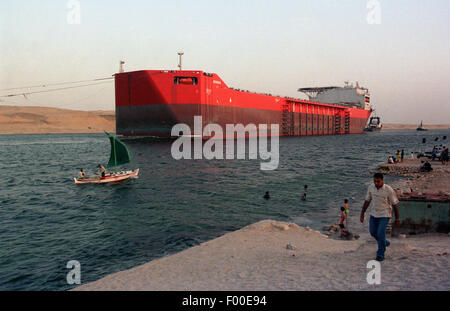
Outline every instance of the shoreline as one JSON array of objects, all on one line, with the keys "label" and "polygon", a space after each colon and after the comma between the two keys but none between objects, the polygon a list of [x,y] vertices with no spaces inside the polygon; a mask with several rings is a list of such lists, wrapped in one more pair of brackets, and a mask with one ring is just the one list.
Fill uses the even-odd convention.
[{"label": "shoreline", "polygon": [[[115,133],[115,110],[101,110],[87,111],[48,107],[34,106],[14,106],[0,105],[0,135],[21,135],[44,134],[78,134],[101,133],[105,131]],[[401,130],[415,130],[418,125],[408,124],[385,123],[383,127],[382,131]],[[443,130],[450,129],[450,124],[430,124],[425,127],[431,130]]]},{"label": "shoreline", "polygon": [[365,232],[359,240],[335,240],[318,231],[302,227],[292,223],[269,220],[263,220],[175,254],[154,260],[131,269],[111,274],[96,281],[84,284],[71,290],[78,291],[243,291],[288,291],[311,290],[450,290],[450,274],[441,272],[450,269],[450,249],[449,236],[445,234],[430,234],[405,238],[392,238],[385,260],[382,264],[382,284],[370,286],[367,282],[367,262],[374,259],[377,247],[375,241]]},{"label": "shoreline", "polygon": [[[413,124],[393,123],[384,123],[383,126],[382,131],[386,130],[390,131],[391,130],[416,130],[418,126],[417,124]],[[445,130],[450,129],[450,124],[429,124],[424,126],[427,130]]]}]

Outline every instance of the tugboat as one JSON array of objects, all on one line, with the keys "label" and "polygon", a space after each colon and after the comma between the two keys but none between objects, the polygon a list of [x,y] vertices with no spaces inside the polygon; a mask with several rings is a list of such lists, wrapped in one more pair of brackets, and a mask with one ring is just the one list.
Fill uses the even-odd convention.
[{"label": "tugboat", "polygon": [[420,126],[415,130],[420,131],[426,131],[428,130],[424,128],[423,125],[423,121],[421,121]]},{"label": "tugboat", "polygon": [[376,131],[380,131],[382,129],[382,125],[380,117],[370,117],[370,120],[367,126],[364,130],[365,131],[372,132]]}]

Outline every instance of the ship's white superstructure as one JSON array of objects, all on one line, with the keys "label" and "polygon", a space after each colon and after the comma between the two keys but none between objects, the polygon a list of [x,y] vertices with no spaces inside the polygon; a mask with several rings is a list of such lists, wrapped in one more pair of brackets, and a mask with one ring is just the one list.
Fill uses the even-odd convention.
[{"label": "ship's white superstructure", "polygon": [[322,103],[331,104],[341,105],[356,108],[360,108],[370,110],[370,94],[367,88],[360,87],[357,81],[355,86],[345,81],[345,87],[339,87],[335,86],[325,87],[301,88],[298,90],[308,95],[310,101],[318,102]]}]

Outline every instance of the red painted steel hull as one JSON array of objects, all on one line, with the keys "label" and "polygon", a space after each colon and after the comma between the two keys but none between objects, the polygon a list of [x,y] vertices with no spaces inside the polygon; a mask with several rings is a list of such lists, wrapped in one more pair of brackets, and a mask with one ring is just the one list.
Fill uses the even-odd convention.
[{"label": "red painted steel hull", "polygon": [[241,91],[229,88],[216,74],[208,74],[201,71],[172,71],[150,70],[116,74],[115,79],[116,113],[116,133],[125,136],[146,136],[171,137],[171,129],[176,124],[183,123],[189,125],[193,132],[194,116],[202,116],[203,126],[213,123],[221,125],[224,130],[226,124],[253,124],[257,125],[262,124],[279,124],[281,136],[350,134],[362,133],[372,111],[368,110],[319,103],[295,99]]}]

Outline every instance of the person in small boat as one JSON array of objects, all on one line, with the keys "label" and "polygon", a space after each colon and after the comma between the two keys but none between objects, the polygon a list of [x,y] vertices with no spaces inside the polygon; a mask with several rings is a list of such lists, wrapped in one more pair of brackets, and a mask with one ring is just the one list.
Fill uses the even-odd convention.
[{"label": "person in small boat", "polygon": [[98,173],[102,176],[100,177],[105,177],[106,173],[106,169],[100,164],[98,164],[97,169],[98,167]]},{"label": "person in small boat", "polygon": [[86,175],[83,169],[80,169],[79,176],[78,174],[78,179],[85,179],[86,177]]}]

